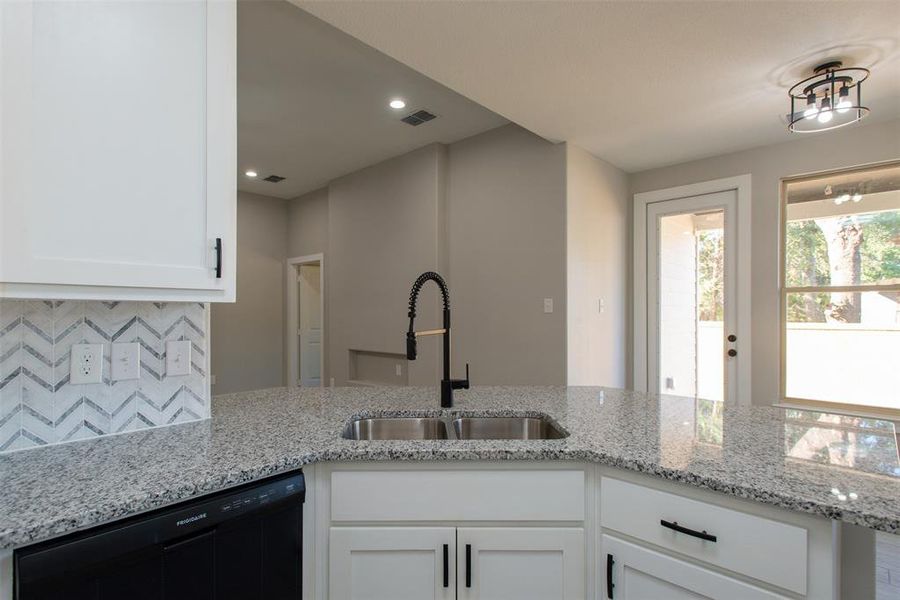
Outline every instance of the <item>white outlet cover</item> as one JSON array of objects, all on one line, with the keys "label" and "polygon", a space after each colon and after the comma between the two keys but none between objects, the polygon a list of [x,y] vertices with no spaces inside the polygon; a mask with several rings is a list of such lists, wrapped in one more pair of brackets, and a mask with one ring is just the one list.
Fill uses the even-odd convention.
[{"label": "white outlet cover", "polygon": [[544,298],[543,303],[543,310],[545,314],[553,313],[553,298]]},{"label": "white outlet cover", "polygon": [[183,341],[166,341],[166,376],[185,376],[191,374],[191,343],[188,339]]},{"label": "white outlet cover", "polygon": [[70,384],[90,384],[102,382],[103,357],[103,344],[74,344],[71,349],[70,370]]},{"label": "white outlet cover", "polygon": [[113,343],[111,349],[111,380],[115,381],[140,379],[140,343]]}]

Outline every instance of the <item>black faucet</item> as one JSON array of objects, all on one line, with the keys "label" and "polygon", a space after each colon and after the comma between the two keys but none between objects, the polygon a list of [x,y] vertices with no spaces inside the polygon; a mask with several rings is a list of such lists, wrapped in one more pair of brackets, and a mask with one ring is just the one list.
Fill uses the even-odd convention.
[{"label": "black faucet", "polygon": [[[451,334],[450,307],[448,286],[444,280],[438,273],[429,271],[424,273],[417,278],[412,287],[409,299],[409,329],[407,333],[407,360],[415,360],[417,356],[417,337],[431,335],[443,335],[443,376],[441,382],[441,407],[446,408],[453,407],[453,389],[469,389],[469,365],[466,363],[466,379],[451,379]],[[424,284],[429,280],[434,281],[439,287],[442,295],[443,307],[443,328],[415,332],[414,325],[418,296]]]}]

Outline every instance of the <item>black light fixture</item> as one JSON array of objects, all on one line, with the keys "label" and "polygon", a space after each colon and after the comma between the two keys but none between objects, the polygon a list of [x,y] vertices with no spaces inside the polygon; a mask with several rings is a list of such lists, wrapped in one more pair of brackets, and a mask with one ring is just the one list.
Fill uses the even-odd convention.
[{"label": "black light fixture", "polygon": [[866,116],[871,110],[861,104],[861,84],[869,75],[869,70],[861,67],[843,67],[842,61],[832,61],[818,66],[813,70],[814,74],[792,86],[788,92],[791,100],[791,110],[789,114],[789,131],[800,133],[824,131],[834,129],[857,122]]}]

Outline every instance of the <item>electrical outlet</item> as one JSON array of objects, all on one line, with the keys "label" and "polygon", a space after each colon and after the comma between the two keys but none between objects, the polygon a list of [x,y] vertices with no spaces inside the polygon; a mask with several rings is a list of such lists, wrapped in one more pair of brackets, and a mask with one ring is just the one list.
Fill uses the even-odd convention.
[{"label": "electrical outlet", "polygon": [[543,312],[548,314],[553,312],[553,298],[544,298],[543,303]]},{"label": "electrical outlet", "polygon": [[103,348],[102,344],[74,344],[71,349],[70,372],[70,384],[81,384],[102,383]]},{"label": "electrical outlet", "polygon": [[183,341],[166,341],[166,376],[183,376],[191,374],[191,343],[188,339]]},{"label": "electrical outlet", "polygon": [[111,370],[110,377],[112,381],[131,380],[140,378],[140,343],[113,343],[111,349]]}]

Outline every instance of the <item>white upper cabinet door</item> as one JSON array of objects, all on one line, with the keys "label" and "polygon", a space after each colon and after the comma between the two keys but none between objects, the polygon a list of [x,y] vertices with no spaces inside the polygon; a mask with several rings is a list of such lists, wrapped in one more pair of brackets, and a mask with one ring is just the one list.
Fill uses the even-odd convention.
[{"label": "white upper cabinet door", "polygon": [[603,554],[603,579],[601,598],[612,600],[762,600],[787,600],[787,596],[782,596],[726,576],[713,571],[604,534],[602,538]]},{"label": "white upper cabinet door", "polygon": [[[234,300],[236,221],[236,12],[234,0],[151,0],[136,2],[22,2],[0,2],[0,251],[0,297],[179,299],[230,301]],[[216,254],[217,239],[221,242],[221,261]]]},{"label": "white upper cabinet door", "polygon": [[350,528],[332,528],[330,536],[329,579],[328,599],[333,600],[456,600],[456,530],[451,528],[407,527],[354,527]]},{"label": "white upper cabinet door", "polygon": [[457,537],[459,568],[457,583],[459,600],[582,600],[585,596],[585,549],[584,530],[580,528],[459,528]]}]

